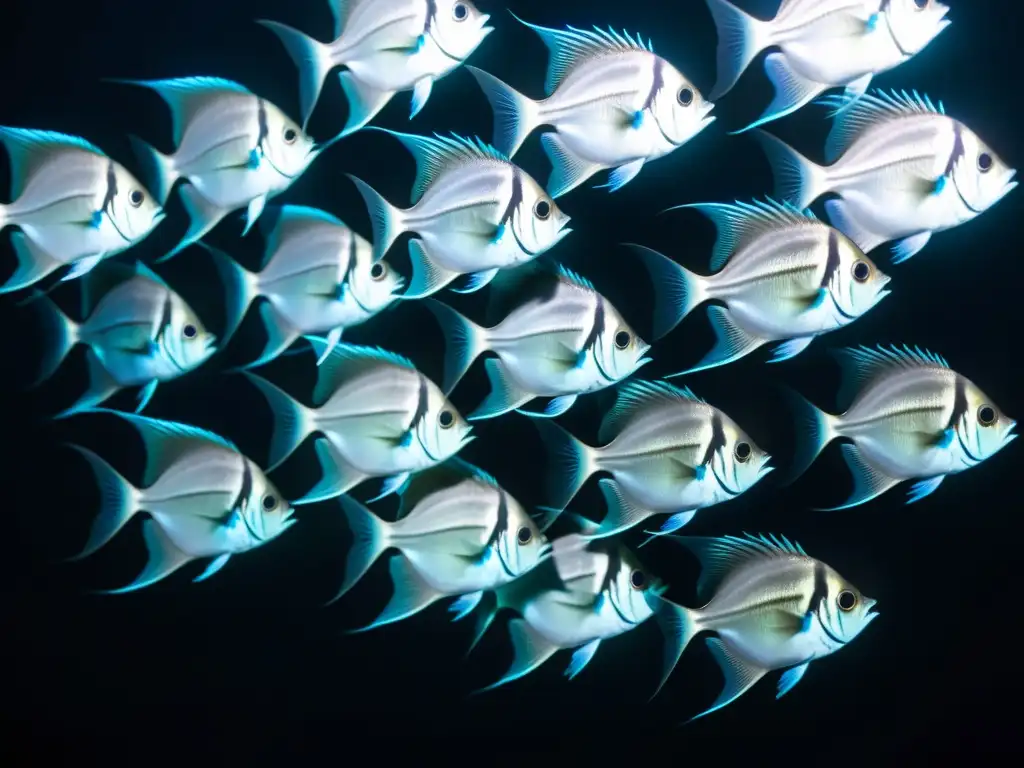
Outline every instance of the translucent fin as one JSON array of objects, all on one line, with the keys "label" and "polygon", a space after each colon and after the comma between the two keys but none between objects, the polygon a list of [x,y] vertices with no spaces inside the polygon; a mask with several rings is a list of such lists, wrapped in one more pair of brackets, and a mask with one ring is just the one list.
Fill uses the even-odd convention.
[{"label": "translucent fin", "polygon": [[349,491],[368,478],[368,475],[346,461],[326,438],[319,438],[314,443],[314,448],[321,471],[321,480],[306,494],[301,498],[292,502],[293,505],[311,504],[340,496]]},{"label": "translucent fin", "polygon": [[[259,19],[255,22],[274,32],[299,70],[299,88],[300,110],[303,129],[305,129],[316,105],[328,74],[336,65],[332,58],[329,46],[292,27],[275,21]],[[331,3],[332,7],[345,0]]]},{"label": "translucent fin", "polygon": [[466,70],[475,78],[491,106],[493,115],[493,146],[509,158],[513,157],[520,148],[529,134],[537,127],[539,118],[539,104],[525,96],[497,78],[484,71],[470,65],[465,65]]},{"label": "translucent fin", "polygon": [[541,136],[542,147],[552,167],[551,174],[547,183],[546,191],[552,199],[558,198],[581,185],[589,178],[603,169],[600,164],[582,159],[572,152],[557,133],[546,133]]},{"label": "translucent fin", "polygon": [[380,90],[359,80],[351,71],[344,71],[339,76],[339,80],[345,95],[349,108],[349,114],[344,128],[338,136],[342,137],[347,136],[366,126],[380,111],[396,92],[387,90]]},{"label": "translucent fin", "polygon": [[110,590],[97,590],[102,594],[122,594],[147,587],[165,578],[179,569],[194,558],[177,548],[157,522],[151,518],[143,522],[143,535],[148,554],[148,562],[144,569],[132,583],[124,587]]},{"label": "translucent fin", "polygon": [[189,227],[182,239],[169,253],[157,259],[156,263],[166,262],[190,246],[197,242],[216,227],[229,212],[207,199],[192,184],[181,186],[181,198],[189,218]]},{"label": "translucent fin", "polygon": [[682,376],[725,365],[741,358],[752,352],[765,343],[765,339],[756,336],[739,326],[727,308],[714,305],[707,308],[711,325],[716,337],[716,345],[696,365],[685,371],[665,377],[668,378]]},{"label": "translucent fin", "polygon": [[18,231],[11,234],[11,240],[17,261],[15,271],[0,287],[0,294],[10,293],[33,285],[63,266],[63,263],[52,257],[33,241],[23,231]]},{"label": "translucent fin", "polygon": [[851,444],[843,444],[842,449],[844,458],[850,470],[854,484],[854,489],[846,502],[839,506],[827,508],[818,508],[819,511],[835,511],[852,508],[868,502],[881,495],[899,483],[902,478],[894,478],[887,475],[879,469],[870,464],[855,446]]},{"label": "translucent fin", "polygon": [[345,559],[345,574],[339,590],[328,604],[335,602],[348,592],[365,574],[388,546],[387,534],[389,528],[388,524],[363,505],[354,499],[343,495],[338,498],[339,506],[347,521],[353,540],[350,550]]},{"label": "translucent fin", "polygon": [[778,683],[776,699],[780,698],[790,691],[802,678],[808,669],[809,661],[792,668],[783,673]]},{"label": "translucent fin", "polygon": [[790,203],[800,209],[805,209],[814,201],[827,192],[831,191],[827,168],[817,165],[776,137],[760,129],[750,132],[760,143],[772,170],[775,186],[775,197]]},{"label": "translucent fin", "polygon": [[374,262],[380,261],[404,230],[404,226],[402,222],[402,211],[392,205],[370,186],[353,175],[348,174],[348,178],[355,184],[365,203],[371,220],[373,232],[373,256]]},{"label": "translucent fin", "polygon": [[570,680],[574,679],[592,660],[598,649],[600,647],[601,639],[595,639],[575,651],[572,656],[570,663],[564,673],[566,677]]},{"label": "translucent fin", "polygon": [[817,96],[826,90],[829,86],[804,77],[790,67],[784,53],[778,52],[767,55],[764,65],[767,77],[774,87],[774,98],[760,117],[745,128],[731,133],[737,134],[745,132],[791,114],[810,102]]},{"label": "translucent fin", "polygon": [[389,560],[389,569],[394,590],[391,599],[383,611],[370,625],[351,631],[355,633],[366,631],[402,620],[422,611],[444,595],[428,584],[410,562],[401,554]]},{"label": "translucent fin", "polygon": [[494,418],[517,409],[534,398],[535,394],[524,390],[512,377],[505,366],[499,358],[490,357],[484,361],[485,369],[490,385],[490,391],[482,403],[466,418],[470,421],[475,421]]},{"label": "translucent fin", "polygon": [[87,461],[94,475],[100,496],[100,508],[93,522],[87,543],[79,554],[68,560],[75,561],[88,557],[110,541],[128,522],[137,511],[134,488],[115,470],[103,459],[88,449],[79,446],[69,445]]},{"label": "translucent fin", "polygon": [[615,403],[603,419],[598,436],[599,442],[606,444],[612,441],[636,417],[650,408],[673,404],[681,401],[706,402],[694,394],[689,388],[681,388],[664,381],[654,381],[632,380],[619,387]]},{"label": "translucent fin", "polygon": [[432,259],[421,240],[412,238],[409,242],[409,256],[413,274],[408,287],[401,297],[403,299],[419,299],[432,295],[448,285],[461,274],[445,268]]},{"label": "translucent fin", "polygon": [[766,670],[755,665],[742,658],[720,639],[716,638],[708,638],[707,645],[719,666],[725,678],[725,686],[717,699],[708,709],[692,718],[691,721],[707,715],[728,705],[752,687],[766,674]]},{"label": "translucent fin", "polygon": [[10,198],[13,202],[19,198],[28,182],[38,169],[53,159],[55,155],[68,152],[85,152],[103,157],[108,157],[103,151],[87,140],[76,136],[50,131],[8,127],[0,127],[0,140],[7,152],[9,159],[11,186]]},{"label": "translucent fin", "polygon": [[630,500],[622,491],[618,483],[609,478],[602,478],[599,482],[599,488],[604,499],[607,510],[598,530],[587,537],[590,538],[602,538],[615,535],[632,528],[655,514]]},{"label": "translucent fin", "polygon": [[539,667],[559,650],[558,646],[551,643],[530,626],[524,619],[516,618],[509,621],[508,628],[513,647],[514,659],[506,674],[496,682],[482,689],[478,692],[488,691],[523,677]]}]

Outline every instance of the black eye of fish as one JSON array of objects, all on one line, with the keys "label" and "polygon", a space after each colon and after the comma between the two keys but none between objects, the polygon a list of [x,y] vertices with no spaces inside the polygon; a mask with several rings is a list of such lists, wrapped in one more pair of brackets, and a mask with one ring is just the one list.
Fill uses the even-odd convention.
[{"label": "black eye of fish", "polygon": [[469,13],[467,6],[463,3],[459,2],[454,5],[453,10],[453,16],[456,21],[463,21],[468,17]]},{"label": "black eye of fish", "polygon": [[293,144],[298,137],[297,131],[292,128],[286,128],[284,131],[283,137],[286,144]]},{"label": "black eye of fish", "polygon": [[630,583],[633,588],[639,590],[645,588],[647,581],[646,576],[641,570],[633,570],[630,575]]},{"label": "black eye of fish", "polygon": [[614,340],[616,347],[623,350],[627,348],[631,342],[632,338],[630,333],[623,330],[621,330],[616,333]]},{"label": "black eye of fish", "polygon": [[740,442],[735,445],[734,453],[736,460],[741,463],[748,461],[752,453],[752,450],[750,444],[745,442]]},{"label": "black eye of fish", "polygon": [[852,272],[854,279],[858,282],[863,283],[867,281],[870,276],[871,272],[870,266],[865,261],[857,261],[853,266]]},{"label": "black eye of fish", "polygon": [[930,0],[915,0],[915,5],[918,10],[922,10],[928,6]]},{"label": "black eye of fish", "polygon": [[694,96],[693,90],[687,86],[680,89],[677,95],[677,99],[682,106],[688,106],[693,102]]},{"label": "black eye of fish", "polygon": [[990,154],[986,153],[981,153],[978,158],[978,168],[983,173],[987,173],[993,166],[993,160]]},{"label": "black eye of fish", "polygon": [[191,324],[186,324],[183,329],[183,333],[186,338],[190,339],[194,338],[197,334],[197,330],[195,326]]},{"label": "black eye of fish", "polygon": [[278,506],[278,502],[277,498],[273,495],[268,494],[262,498],[262,506],[264,510],[268,512],[274,510]]},{"label": "black eye of fish", "polygon": [[386,268],[383,263],[379,262],[371,266],[370,275],[371,279],[376,280],[382,279],[386,273]]},{"label": "black eye of fish", "polygon": [[845,612],[848,612],[854,609],[857,604],[857,596],[851,590],[843,590],[837,597],[837,604],[840,609]]},{"label": "black eye of fish", "polygon": [[994,408],[989,405],[982,405],[978,411],[978,417],[979,423],[983,426],[991,426],[996,420],[996,413]]},{"label": "black eye of fish", "polygon": [[455,422],[455,415],[449,410],[442,410],[439,415],[439,424],[442,429],[447,429],[453,426]]},{"label": "black eye of fish", "polygon": [[533,533],[528,527],[524,526],[518,529],[517,538],[519,544],[524,545],[528,544],[532,539]]},{"label": "black eye of fish", "polygon": [[551,205],[545,200],[538,200],[534,208],[534,213],[538,219],[545,220],[550,216],[551,210]]},{"label": "black eye of fish", "polygon": [[138,208],[144,202],[145,198],[145,194],[140,190],[136,189],[132,190],[129,196],[129,201],[132,206]]}]

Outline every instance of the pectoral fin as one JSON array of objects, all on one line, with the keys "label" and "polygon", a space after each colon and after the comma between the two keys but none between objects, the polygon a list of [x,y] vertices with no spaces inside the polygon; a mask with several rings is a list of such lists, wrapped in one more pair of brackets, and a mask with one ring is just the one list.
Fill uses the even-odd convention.
[{"label": "pectoral fin", "polygon": [[597,185],[597,188],[607,188],[610,193],[617,191],[638,175],[644,164],[646,158],[639,158],[615,169],[609,175],[608,183]]},{"label": "pectoral fin", "polygon": [[908,494],[907,505],[918,501],[933,493],[941,484],[944,479],[944,474],[936,477],[919,481],[912,486]]},{"label": "pectoral fin", "polygon": [[792,668],[786,671],[780,678],[778,685],[776,699],[780,698],[790,691],[802,678],[809,666],[809,662]]},{"label": "pectoral fin", "polygon": [[567,412],[575,403],[577,399],[578,395],[565,395],[550,399],[541,411],[534,411],[521,408],[516,409],[518,413],[537,418],[555,418],[560,416]]},{"label": "pectoral fin", "polygon": [[791,359],[805,350],[814,340],[814,336],[808,336],[789,340],[778,345],[772,352],[772,356],[767,362],[775,363]]},{"label": "pectoral fin", "polygon": [[105,254],[99,254],[88,256],[74,263],[69,270],[61,279],[61,281],[69,281],[84,276],[97,266],[102,260]]},{"label": "pectoral fin", "polygon": [[449,607],[449,611],[454,614],[452,621],[458,621],[469,615],[480,603],[484,594],[482,590],[458,597]]},{"label": "pectoral fin", "polygon": [[921,251],[927,244],[931,237],[931,232],[926,231],[911,236],[899,241],[892,246],[892,264],[898,264],[904,262]]},{"label": "pectoral fin", "polygon": [[591,662],[599,647],[602,640],[596,639],[576,650],[573,654],[570,663],[564,673],[569,680],[573,679]]},{"label": "pectoral fin", "polygon": [[420,112],[427,102],[432,90],[433,80],[430,76],[417,81],[413,89],[413,94],[411,104],[411,108],[410,119],[413,119]]},{"label": "pectoral fin", "polygon": [[651,531],[647,530],[643,531],[650,536],[638,546],[641,547],[645,546],[657,537],[673,533],[688,524],[696,514],[697,510],[690,510],[675,514],[670,517],[663,523],[658,531]]},{"label": "pectoral fin", "polygon": [[223,568],[231,557],[231,553],[227,553],[221,555],[213,560],[202,573],[193,580],[195,582],[200,582],[209,578]]}]

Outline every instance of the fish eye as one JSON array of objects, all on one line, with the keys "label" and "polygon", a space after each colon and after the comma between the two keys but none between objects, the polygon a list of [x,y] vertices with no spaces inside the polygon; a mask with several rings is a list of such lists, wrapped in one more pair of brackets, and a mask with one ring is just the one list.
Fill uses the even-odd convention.
[{"label": "fish eye", "polygon": [[849,612],[855,608],[858,602],[858,599],[855,593],[849,590],[843,590],[837,597],[837,604],[840,609],[845,612]]},{"label": "fish eye", "polygon": [[983,426],[987,427],[995,423],[997,416],[995,409],[991,406],[986,404],[979,407],[977,415],[979,423]]},{"label": "fish eye", "polygon": [[688,87],[683,87],[678,91],[677,98],[678,102],[683,106],[688,106],[694,101],[694,94],[692,89]]},{"label": "fish eye", "polygon": [[546,220],[551,215],[551,205],[547,200],[538,200],[534,207],[534,212],[536,217],[541,220]]},{"label": "fish eye", "polygon": [[283,137],[285,143],[289,145],[294,144],[298,137],[298,132],[293,128],[289,127],[284,130]]},{"label": "fish eye", "polygon": [[372,280],[378,281],[384,278],[387,273],[387,267],[381,262],[377,262],[371,267],[370,276]]},{"label": "fish eye", "polygon": [[639,590],[643,589],[647,583],[646,575],[641,570],[633,570],[630,575],[630,583],[633,588]]},{"label": "fish eye", "polygon": [[523,526],[519,528],[517,535],[517,540],[520,545],[526,545],[532,540],[533,534],[529,527]]},{"label": "fish eye", "polygon": [[871,269],[867,262],[859,260],[853,264],[852,273],[855,280],[860,283],[864,283],[868,280],[871,274]]},{"label": "fish eye", "polygon": [[197,329],[194,325],[190,324],[186,324],[183,328],[183,334],[186,338],[191,339],[196,337],[197,333]]},{"label": "fish eye", "polygon": [[618,349],[623,350],[629,346],[632,340],[632,336],[628,331],[620,330],[615,334],[614,341],[615,345]]},{"label": "fish eye", "polygon": [[262,507],[264,511],[269,512],[277,508],[278,504],[278,498],[272,494],[266,494],[262,500]]},{"label": "fish eye", "polygon": [[442,429],[449,429],[455,424],[455,417],[452,411],[446,409],[441,411],[438,418],[439,424]]},{"label": "fish eye", "polygon": [[130,204],[134,207],[137,208],[141,206],[145,199],[145,195],[140,189],[135,189],[130,192],[129,199]]},{"label": "fish eye", "polygon": [[752,449],[749,443],[745,442],[738,442],[734,449],[734,456],[739,463],[744,463],[748,461],[752,453]]},{"label": "fish eye", "polygon": [[468,17],[469,13],[468,7],[463,2],[457,2],[453,8],[453,18],[459,22],[463,21]]},{"label": "fish eye", "polygon": [[993,166],[993,160],[991,154],[984,152],[978,156],[978,169],[983,173],[987,173]]},{"label": "fish eye", "polygon": [[930,4],[930,0],[914,0],[914,4],[918,10],[922,10],[926,8]]}]

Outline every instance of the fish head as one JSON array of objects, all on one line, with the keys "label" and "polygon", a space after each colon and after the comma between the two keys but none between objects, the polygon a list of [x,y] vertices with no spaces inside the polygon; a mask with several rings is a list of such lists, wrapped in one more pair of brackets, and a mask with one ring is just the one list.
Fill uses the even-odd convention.
[{"label": "fish head", "polygon": [[166,329],[163,348],[171,363],[182,372],[190,371],[198,367],[214,354],[216,350],[217,337],[206,328],[199,317],[185,301],[175,294],[172,294],[170,326]]},{"label": "fish head", "polygon": [[730,496],[740,495],[751,488],[774,468],[769,464],[771,455],[762,449],[725,414],[718,412],[722,423],[723,445],[712,459],[715,479]]},{"label": "fish head", "polygon": [[268,161],[278,173],[287,178],[294,179],[301,175],[320,151],[311,137],[294,121],[272,103],[265,102],[267,126],[267,133],[264,149]]},{"label": "fish head", "polygon": [[426,412],[416,427],[417,438],[424,452],[433,463],[440,463],[454,456],[473,440],[472,427],[447,398],[436,384],[427,379],[427,405]]},{"label": "fish head", "polygon": [[714,121],[715,117],[710,114],[715,106],[712,102],[705,100],[701,92],[680,72],[674,67],[662,60],[661,74],[663,82],[655,97],[651,107],[655,119],[664,137],[675,146],[679,146],[691,139]]},{"label": "fish head", "polygon": [[245,501],[244,517],[252,535],[260,541],[269,541],[284,532],[296,522],[293,517],[294,509],[259,467],[254,463],[247,459],[252,479],[252,487],[248,497]]},{"label": "fish head", "polygon": [[1016,438],[1015,430],[1016,421],[1004,414],[996,404],[972,382],[964,378],[963,382],[966,401],[965,413],[956,427],[961,443],[961,447],[972,465],[978,463],[995,454]]},{"label": "fish head", "polygon": [[435,0],[434,4],[435,10],[434,18],[430,22],[430,30],[438,46],[448,57],[464,62],[494,28],[486,25],[491,16],[480,12],[470,0]]},{"label": "fish head", "polygon": [[513,227],[520,247],[528,254],[536,256],[550,249],[572,231],[566,227],[571,218],[563,213],[555,202],[537,182],[528,174],[517,168],[516,172],[519,177],[522,196],[514,213]]},{"label": "fish head", "polygon": [[159,202],[132,173],[118,163],[112,163],[111,170],[114,183],[114,193],[109,203],[108,214],[113,224],[122,237],[128,242],[135,243],[146,237],[167,215]]},{"label": "fish head", "polygon": [[374,263],[372,246],[366,240],[353,233],[349,235],[355,239],[355,255],[356,263],[348,278],[352,295],[361,308],[369,314],[379,312],[398,299],[405,287],[405,278],[384,258]]},{"label": "fish head", "polygon": [[532,569],[550,552],[551,546],[547,538],[540,530],[536,523],[516,499],[502,491],[508,514],[508,525],[501,535],[498,543],[502,561],[512,576],[517,577]]},{"label": "fish head", "polygon": [[859,317],[872,308],[889,293],[887,286],[891,280],[890,276],[882,272],[872,260],[849,238],[836,230],[839,267],[829,286],[833,299],[843,315],[846,322],[851,318]]},{"label": "fish head", "polygon": [[610,302],[601,297],[604,304],[605,325],[595,349],[595,353],[600,370],[607,379],[616,382],[625,379],[651,359],[644,356],[652,347],[634,331]]},{"label": "fish head", "polygon": [[617,565],[618,571],[614,574],[609,574],[608,585],[608,597],[620,617],[632,624],[639,624],[652,616],[657,606],[657,599],[665,590],[665,586],[649,572],[633,551],[621,544],[617,543],[618,557],[610,560],[611,565]]},{"label": "fish head", "polygon": [[935,0],[890,0],[885,12],[891,34],[902,52],[913,55],[920,52],[946,28],[952,23],[945,18],[950,7]]},{"label": "fish head", "polygon": [[953,181],[964,204],[976,214],[980,214],[994,205],[1018,185],[1014,179],[1017,170],[1011,168],[970,129],[961,125],[961,139],[963,146],[963,154],[957,161],[953,171]]},{"label": "fish head", "polygon": [[819,619],[825,632],[826,641],[834,651],[856,638],[879,614],[875,611],[876,600],[866,596],[829,566],[823,564],[825,571],[825,595],[817,609]]}]

